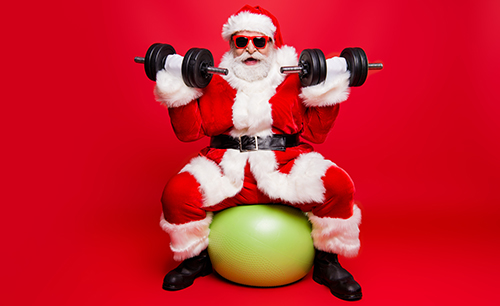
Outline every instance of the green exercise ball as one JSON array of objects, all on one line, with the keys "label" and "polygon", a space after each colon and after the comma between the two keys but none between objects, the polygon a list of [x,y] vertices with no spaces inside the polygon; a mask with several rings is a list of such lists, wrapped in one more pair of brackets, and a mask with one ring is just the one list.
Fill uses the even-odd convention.
[{"label": "green exercise ball", "polygon": [[214,215],[210,228],[208,252],[214,269],[218,274],[230,281],[248,286],[269,287],[281,286],[295,282],[304,277],[310,270],[313,264],[315,252],[311,235],[311,225],[303,212],[295,208],[282,205],[259,204],[233,207],[219,212]]}]

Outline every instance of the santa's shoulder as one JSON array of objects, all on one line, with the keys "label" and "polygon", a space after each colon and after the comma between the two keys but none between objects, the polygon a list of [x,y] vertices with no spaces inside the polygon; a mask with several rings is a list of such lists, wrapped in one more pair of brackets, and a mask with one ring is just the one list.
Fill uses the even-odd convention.
[{"label": "santa's shoulder", "polygon": [[285,45],[280,48],[276,49],[276,59],[280,67],[285,66],[296,66],[298,63],[298,57],[295,47]]}]

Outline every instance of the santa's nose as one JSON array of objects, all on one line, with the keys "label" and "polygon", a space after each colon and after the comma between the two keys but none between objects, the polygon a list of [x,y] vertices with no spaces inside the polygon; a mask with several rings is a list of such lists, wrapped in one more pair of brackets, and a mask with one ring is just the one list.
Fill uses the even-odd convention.
[{"label": "santa's nose", "polygon": [[250,40],[248,44],[246,49],[248,53],[249,52],[251,54],[252,54],[257,50],[253,44],[254,43]]}]

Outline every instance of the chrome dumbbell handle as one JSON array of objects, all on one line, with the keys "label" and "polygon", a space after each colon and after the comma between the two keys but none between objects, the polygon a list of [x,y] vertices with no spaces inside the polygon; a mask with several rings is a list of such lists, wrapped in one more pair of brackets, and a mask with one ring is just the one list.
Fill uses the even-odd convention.
[{"label": "chrome dumbbell handle", "polygon": [[280,68],[280,72],[284,74],[301,73],[303,72],[304,67],[300,66],[284,66]]},{"label": "chrome dumbbell handle", "polygon": [[225,68],[211,67],[206,67],[206,72],[209,73],[213,74],[228,75],[229,71],[229,70]]},{"label": "chrome dumbbell handle", "polygon": [[369,63],[368,65],[368,69],[371,70],[382,70],[383,68],[383,64],[381,63]]},{"label": "chrome dumbbell handle", "polygon": [[144,64],[145,62],[145,58],[143,57],[135,57],[134,60],[135,63]]}]

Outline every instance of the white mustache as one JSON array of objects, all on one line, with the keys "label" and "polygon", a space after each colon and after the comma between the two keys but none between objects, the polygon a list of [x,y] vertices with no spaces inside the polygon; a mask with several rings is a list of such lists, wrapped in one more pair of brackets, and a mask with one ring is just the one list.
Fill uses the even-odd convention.
[{"label": "white mustache", "polygon": [[238,56],[234,59],[243,62],[248,59],[252,58],[258,60],[262,60],[266,57],[258,52],[254,52],[253,54],[248,53],[250,52],[245,51],[244,53],[239,56]]}]

